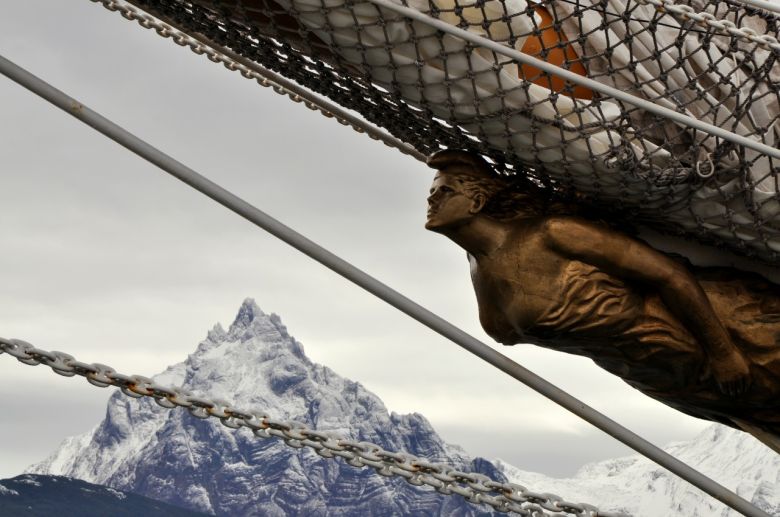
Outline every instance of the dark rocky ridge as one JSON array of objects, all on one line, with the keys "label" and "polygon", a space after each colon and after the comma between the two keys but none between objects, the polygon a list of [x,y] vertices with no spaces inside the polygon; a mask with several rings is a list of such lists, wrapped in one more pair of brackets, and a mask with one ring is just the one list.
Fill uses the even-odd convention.
[{"label": "dark rocky ridge", "polygon": [[115,517],[205,517],[206,514],[177,507],[141,496],[65,477],[26,474],[9,479],[0,480],[0,515],[7,517],[23,516],[28,517],[104,517],[108,515]]}]

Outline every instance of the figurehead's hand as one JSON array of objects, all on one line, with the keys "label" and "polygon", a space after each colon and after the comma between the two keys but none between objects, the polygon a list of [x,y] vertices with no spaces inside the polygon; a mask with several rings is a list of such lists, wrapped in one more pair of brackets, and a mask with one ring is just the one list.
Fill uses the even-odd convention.
[{"label": "figurehead's hand", "polygon": [[730,352],[715,358],[711,358],[709,366],[712,374],[721,392],[730,397],[736,398],[742,395],[750,388],[751,382],[750,370],[747,362],[744,357],[735,347]]}]

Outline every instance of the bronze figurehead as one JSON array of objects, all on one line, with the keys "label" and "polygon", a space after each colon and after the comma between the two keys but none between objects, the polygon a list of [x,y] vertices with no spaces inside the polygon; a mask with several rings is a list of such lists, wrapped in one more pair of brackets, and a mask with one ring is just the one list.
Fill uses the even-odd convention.
[{"label": "bronze figurehead", "polygon": [[429,157],[428,165],[437,170],[428,199],[427,229],[445,235],[467,251],[483,329],[493,338],[504,344],[531,343],[588,357],[638,390],[685,413],[746,430],[780,453],[780,288],[757,275],[726,268],[701,268],[682,262],[605,223],[581,217],[561,203],[552,202],[530,183],[522,187],[494,173],[488,163],[477,155],[461,151],[446,150]]}]

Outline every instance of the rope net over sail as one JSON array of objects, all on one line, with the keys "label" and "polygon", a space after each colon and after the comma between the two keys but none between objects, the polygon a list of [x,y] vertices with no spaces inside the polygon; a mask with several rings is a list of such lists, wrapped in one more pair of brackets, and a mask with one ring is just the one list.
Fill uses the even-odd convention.
[{"label": "rope net over sail", "polygon": [[[780,264],[780,196],[778,192],[779,159],[661,116],[517,61],[366,0],[132,0],[134,4],[190,33],[203,36],[350,109],[426,155],[442,148],[470,149],[491,158],[499,172],[532,182],[554,198],[567,198],[593,206],[621,220],[648,226],[665,233],[684,235],[774,264]],[[638,0],[393,0],[432,17],[612,87],[776,149],[780,140],[780,17],[730,0]]]}]

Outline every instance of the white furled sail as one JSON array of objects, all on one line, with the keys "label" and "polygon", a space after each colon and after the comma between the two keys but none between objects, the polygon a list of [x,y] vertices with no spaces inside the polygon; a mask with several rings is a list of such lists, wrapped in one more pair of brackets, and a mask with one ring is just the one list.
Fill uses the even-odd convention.
[{"label": "white furled sail", "polygon": [[[556,195],[569,196],[666,233],[690,236],[780,265],[780,208],[777,159],[648,112],[633,105],[551,75],[365,0],[134,0],[154,13],[183,12],[180,22],[350,108],[427,154],[442,147],[468,148],[488,156],[511,173],[523,174]],[[780,45],[777,41],[780,18],[731,0],[690,0],[676,4],[668,0],[403,0],[403,4],[427,15],[672,110],[774,148],[780,139]]]}]

